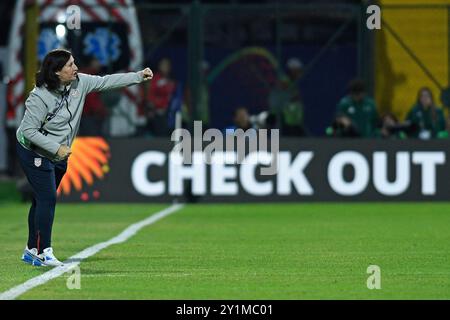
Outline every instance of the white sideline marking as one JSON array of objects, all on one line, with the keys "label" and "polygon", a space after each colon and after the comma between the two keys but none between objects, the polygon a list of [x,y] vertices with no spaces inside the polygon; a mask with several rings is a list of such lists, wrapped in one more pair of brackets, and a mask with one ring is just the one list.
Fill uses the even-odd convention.
[{"label": "white sideline marking", "polygon": [[142,228],[152,224],[165,217],[181,209],[185,205],[181,204],[175,204],[158,212],[141,221],[131,225],[118,235],[105,242],[102,242],[88,248],[76,254],[65,261],[63,266],[59,267],[56,267],[41,275],[33,278],[0,294],[0,300],[13,300],[19,296],[32,289],[64,274],[80,264],[81,261],[114,244],[122,243],[126,241],[138,232]]}]

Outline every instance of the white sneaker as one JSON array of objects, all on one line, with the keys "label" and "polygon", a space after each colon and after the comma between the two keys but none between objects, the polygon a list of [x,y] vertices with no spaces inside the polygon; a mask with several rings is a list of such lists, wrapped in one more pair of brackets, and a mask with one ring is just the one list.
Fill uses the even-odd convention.
[{"label": "white sneaker", "polygon": [[26,248],[24,250],[21,260],[29,264],[33,264],[34,259],[37,257],[38,253],[37,248],[35,248],[29,249],[27,245]]},{"label": "white sneaker", "polygon": [[53,253],[53,249],[50,247],[43,250],[43,253],[37,255],[32,264],[35,266],[50,266],[54,267],[61,266],[64,264],[58,260],[54,255]]}]

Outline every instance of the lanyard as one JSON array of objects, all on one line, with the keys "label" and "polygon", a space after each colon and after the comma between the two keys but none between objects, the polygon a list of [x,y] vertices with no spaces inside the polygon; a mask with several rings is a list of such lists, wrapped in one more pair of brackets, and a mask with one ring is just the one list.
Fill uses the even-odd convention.
[{"label": "lanyard", "polygon": [[68,101],[69,91],[71,90],[68,90],[65,88],[62,94],[62,96],[61,100],[57,103],[57,107],[53,113],[49,113],[46,117],[46,119],[42,125],[41,127],[41,131],[43,129],[44,125],[55,117],[63,107],[66,103],[68,106]]}]

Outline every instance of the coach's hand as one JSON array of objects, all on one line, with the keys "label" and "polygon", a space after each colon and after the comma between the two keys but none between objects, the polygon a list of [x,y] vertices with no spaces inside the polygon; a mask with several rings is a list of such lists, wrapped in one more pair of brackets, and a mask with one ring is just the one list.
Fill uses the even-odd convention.
[{"label": "coach's hand", "polygon": [[142,73],[143,79],[144,81],[151,80],[153,77],[153,73],[151,69],[149,68],[145,68],[144,70],[140,71]]},{"label": "coach's hand", "polygon": [[57,153],[58,158],[64,160],[68,158],[72,152],[69,146],[65,145],[61,145],[58,150]]}]

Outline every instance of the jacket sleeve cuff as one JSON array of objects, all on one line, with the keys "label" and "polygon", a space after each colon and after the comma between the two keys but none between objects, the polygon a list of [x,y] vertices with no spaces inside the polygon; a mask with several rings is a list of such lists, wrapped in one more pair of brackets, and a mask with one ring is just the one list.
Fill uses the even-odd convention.
[{"label": "jacket sleeve cuff", "polygon": [[48,150],[51,154],[56,155],[58,150],[59,150],[60,144],[56,143],[57,142],[52,142],[49,146]]},{"label": "jacket sleeve cuff", "polygon": [[137,72],[136,72],[138,76],[139,80],[139,82],[143,82],[144,78],[143,73],[143,71],[139,71]]}]

